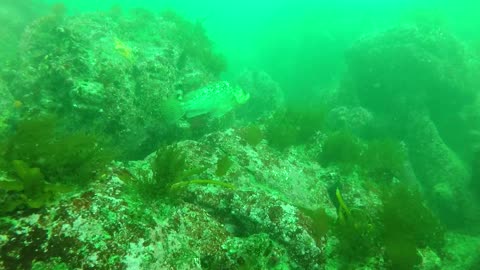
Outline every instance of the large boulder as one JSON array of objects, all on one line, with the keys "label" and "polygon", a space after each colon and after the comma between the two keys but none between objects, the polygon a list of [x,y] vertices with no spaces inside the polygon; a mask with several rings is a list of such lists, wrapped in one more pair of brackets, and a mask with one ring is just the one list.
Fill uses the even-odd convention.
[{"label": "large boulder", "polygon": [[457,111],[470,101],[474,91],[469,84],[469,76],[471,72],[468,60],[469,56],[464,46],[454,36],[439,28],[426,28],[414,26],[402,26],[385,31],[364,36],[347,52],[348,78],[351,82],[351,87],[362,104],[378,112],[393,114],[399,114],[426,107],[436,116],[446,111]]},{"label": "large boulder", "polygon": [[471,135],[477,130],[473,120],[476,115],[474,102],[478,95],[477,80],[474,74],[478,71],[475,59],[467,47],[451,34],[439,27],[428,27],[420,25],[407,25],[368,35],[360,39],[347,53],[347,61],[348,69],[341,94],[350,98],[349,103],[357,104],[372,112],[373,122],[377,124],[372,136],[383,137],[391,137],[405,142],[417,177],[446,222],[452,223],[451,215],[460,219],[465,217],[470,196],[466,187],[469,177],[469,169],[473,146],[475,142]]},{"label": "large boulder", "polygon": [[201,24],[189,23],[171,12],[158,15],[142,10],[134,10],[127,14],[115,12],[101,12],[71,16],[58,12],[38,18],[26,28],[22,36],[18,50],[18,59],[4,70],[8,86],[15,98],[25,104],[25,116],[35,116],[39,114],[55,114],[67,120],[73,129],[84,129],[112,135],[114,143],[123,145],[125,151],[140,157],[154,150],[155,143],[165,132],[165,124],[162,120],[161,104],[168,99],[179,98],[191,91],[217,79],[219,74],[223,69],[223,60],[214,53]]}]

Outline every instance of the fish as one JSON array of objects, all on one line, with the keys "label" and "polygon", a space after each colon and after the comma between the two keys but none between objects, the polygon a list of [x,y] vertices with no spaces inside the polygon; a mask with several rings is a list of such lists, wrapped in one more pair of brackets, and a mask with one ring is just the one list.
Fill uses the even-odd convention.
[{"label": "fish", "polygon": [[19,109],[23,107],[23,102],[19,100],[14,100],[13,105],[13,106],[15,109]]},{"label": "fish", "polygon": [[211,83],[203,87],[190,92],[184,95],[182,100],[168,100],[162,104],[163,114],[165,118],[168,122],[175,122],[184,117],[188,119],[205,115],[211,118],[219,118],[243,104],[245,104],[250,98],[250,94],[238,86],[235,86],[226,81],[220,81]]},{"label": "fish", "polygon": [[124,42],[117,38],[114,38],[114,47],[117,52],[123,57],[128,60],[133,60],[133,52],[131,48],[124,43]]}]

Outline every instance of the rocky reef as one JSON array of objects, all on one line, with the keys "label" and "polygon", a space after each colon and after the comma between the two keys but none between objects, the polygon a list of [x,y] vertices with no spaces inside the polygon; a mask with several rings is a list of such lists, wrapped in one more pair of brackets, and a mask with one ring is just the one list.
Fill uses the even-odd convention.
[{"label": "rocky reef", "polygon": [[339,87],[325,91],[299,105],[285,100],[280,86],[264,71],[248,71],[229,82],[220,76],[227,66],[224,58],[215,50],[201,22],[191,22],[170,11],[155,13],[140,9],[126,11],[117,7],[107,11],[70,15],[61,4],[45,16],[27,14],[11,40],[16,44],[15,53],[3,57],[0,79],[0,269],[357,269],[478,269],[480,258],[474,251],[480,248],[478,206],[479,183],[477,138],[479,127],[477,63],[466,46],[442,28],[410,25],[397,27],[365,36],[354,44],[346,55],[348,69]]},{"label": "rocky reef", "polygon": [[368,129],[370,137],[391,137],[405,142],[417,179],[446,222],[462,223],[476,214],[471,203],[472,194],[468,187],[471,172],[470,163],[479,138],[475,138],[478,123],[475,119],[480,113],[478,109],[472,109],[478,97],[479,82],[477,75],[479,66],[473,51],[445,29],[439,26],[414,25],[396,27],[379,33],[368,35],[358,41],[347,53],[348,74],[340,91],[342,98],[352,111],[359,105],[371,113],[372,119],[364,126]]}]

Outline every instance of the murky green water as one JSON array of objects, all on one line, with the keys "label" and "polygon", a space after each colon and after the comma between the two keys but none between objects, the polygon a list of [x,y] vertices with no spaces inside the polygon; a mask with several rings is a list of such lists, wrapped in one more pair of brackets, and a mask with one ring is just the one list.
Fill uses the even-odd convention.
[{"label": "murky green water", "polygon": [[480,179],[480,28],[478,1],[264,1],[66,1],[2,0],[0,8],[0,269],[479,269]]}]

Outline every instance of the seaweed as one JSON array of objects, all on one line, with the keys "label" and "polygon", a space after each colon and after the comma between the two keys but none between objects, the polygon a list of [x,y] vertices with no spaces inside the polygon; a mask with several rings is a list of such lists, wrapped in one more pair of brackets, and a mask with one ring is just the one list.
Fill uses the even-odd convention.
[{"label": "seaweed", "polygon": [[212,41],[207,37],[205,29],[203,25],[203,21],[197,20],[196,22],[190,25],[189,29],[183,29],[189,36],[189,37],[183,45],[184,46],[183,50],[182,55],[186,55],[186,58],[190,57],[196,59],[202,63],[207,70],[217,77],[224,71],[227,69],[227,64],[226,60],[224,56],[213,51]]},{"label": "seaweed", "polygon": [[[145,175],[133,182],[135,192],[134,196],[141,195],[143,202],[152,203],[156,201],[162,201],[170,203],[177,203],[181,197],[177,196],[179,192],[185,191],[190,185],[211,185],[228,189],[235,190],[236,188],[233,184],[211,179],[193,178],[206,170],[206,167],[197,166],[193,166],[187,162],[186,154],[176,146],[161,147],[156,153],[154,159],[150,162],[151,176]],[[217,176],[224,176],[232,164],[232,161],[226,157],[220,159],[216,172]]]},{"label": "seaweed", "polygon": [[422,262],[422,258],[418,253],[415,244],[411,241],[400,236],[389,238],[385,239],[385,253],[384,257],[388,263],[389,269],[393,269],[404,270],[414,269],[414,267]]},{"label": "seaweed", "polygon": [[322,244],[323,239],[330,229],[333,223],[332,217],[328,216],[324,208],[311,209],[299,206],[297,206],[301,211],[305,215],[310,218],[311,222],[310,229],[311,233],[317,244],[320,247]]},{"label": "seaweed", "polygon": [[187,181],[189,177],[199,174],[206,169],[202,167],[191,167],[187,162],[185,153],[173,146],[168,147],[163,147],[156,151],[155,157],[151,163],[152,177],[142,179],[136,183],[136,190],[142,197],[144,199],[148,201],[152,201],[164,199],[170,199],[171,195],[172,187],[175,184],[183,181]]},{"label": "seaweed", "polygon": [[177,60],[177,68],[182,69],[187,66],[187,61],[199,61],[205,68],[208,71],[216,77],[226,70],[227,66],[226,60],[224,56],[215,52],[211,41],[208,37],[204,25],[203,26],[204,20],[198,20],[193,23],[184,19],[172,10],[166,10],[161,13],[162,18],[175,24],[178,29],[175,39],[181,45],[182,51]]},{"label": "seaweed", "polygon": [[327,110],[325,105],[312,104],[301,106],[290,106],[284,111],[277,111],[268,122],[265,134],[270,145],[281,150],[293,145],[305,144],[316,132],[321,130],[323,127]]},{"label": "seaweed", "polygon": [[351,171],[355,165],[359,164],[360,159],[362,151],[362,146],[359,139],[353,135],[349,132],[345,131],[340,131],[333,133],[329,134],[324,142],[322,147],[322,151],[319,157],[321,164],[328,166],[329,165],[334,164],[340,166],[344,170]]},{"label": "seaweed", "polygon": [[224,176],[225,176],[230,168],[233,164],[233,163],[226,155],[217,160],[217,168],[215,172],[215,175],[219,177]]},{"label": "seaweed", "polygon": [[71,188],[67,186],[59,184],[52,184],[45,181],[45,178],[39,168],[31,168],[24,162],[20,160],[13,160],[12,165],[13,169],[18,177],[16,179],[5,181],[6,180],[0,181],[0,190],[4,191],[3,206],[0,213],[8,213],[23,208],[37,209],[42,207],[53,201],[57,194],[67,192],[71,190]]},{"label": "seaweed", "polygon": [[237,130],[238,135],[249,145],[253,147],[255,147],[263,140],[264,136],[264,134],[260,126],[251,124],[245,127],[243,127]]},{"label": "seaweed", "polygon": [[282,150],[292,145],[297,144],[298,140],[299,133],[296,127],[288,117],[287,113],[280,112],[276,112],[267,124],[266,132],[265,135],[268,142],[272,147]]},{"label": "seaweed", "polygon": [[24,208],[37,209],[47,205],[55,199],[59,194],[67,192],[79,186],[83,187],[95,179],[99,174],[114,157],[114,152],[105,147],[104,142],[99,135],[77,132],[70,132],[62,128],[55,116],[44,116],[36,118],[21,120],[17,125],[14,132],[10,134],[0,144],[0,151],[2,155],[0,159],[0,169],[7,173],[7,179],[0,182],[1,201],[4,205],[2,212],[6,213]]},{"label": "seaweed", "polygon": [[[29,167],[38,168],[48,181],[54,183],[71,184],[83,186],[94,180],[98,175],[115,156],[115,151],[107,147],[105,138],[97,134],[90,134],[79,131],[75,132],[70,132],[62,128],[56,117],[52,116],[45,116],[31,119],[26,119],[19,122],[14,133],[5,142],[4,149],[3,166],[10,164],[15,160],[20,160],[26,163]],[[12,173],[11,167],[4,167],[5,170]]]},{"label": "seaweed", "polygon": [[380,225],[377,217],[367,215],[366,211],[352,210],[350,218],[344,222],[338,221],[334,227],[334,232],[339,240],[336,250],[342,259],[349,263],[363,263],[369,258],[378,254],[382,246]]},{"label": "seaweed", "polygon": [[384,237],[386,242],[398,239],[402,239],[402,241],[408,241],[414,246],[418,248],[424,248],[428,246],[435,250],[440,252],[445,244],[444,229],[437,217],[434,214],[426,205],[421,193],[416,190],[409,189],[406,184],[398,184],[392,187],[390,191],[385,193],[382,198],[383,206],[381,213],[381,218],[384,229]]},{"label": "seaweed", "polygon": [[394,177],[401,180],[402,172],[406,158],[406,154],[402,146],[399,142],[392,139],[384,139],[382,140],[376,140],[369,142],[366,148],[362,153],[359,162],[365,175],[379,181],[391,181]]},{"label": "seaweed", "polygon": [[320,163],[326,166],[333,165],[337,165],[345,173],[350,173],[356,165],[362,174],[367,178],[387,183],[395,178],[401,180],[404,175],[405,162],[407,161],[407,155],[401,143],[392,139],[388,139],[374,140],[369,142],[365,142],[348,131],[343,130],[329,134],[323,143],[321,152],[319,156]]},{"label": "seaweed", "polygon": [[174,147],[167,147],[166,149],[157,151],[156,156],[152,164],[153,177],[157,183],[162,183],[161,187],[163,188],[168,186],[173,183],[184,180],[189,177],[203,171],[203,168],[188,168],[186,160],[186,154]]},{"label": "seaweed", "polygon": [[336,250],[345,262],[363,263],[369,258],[383,252],[386,265],[389,269],[412,269],[422,261],[416,249],[428,247],[442,255],[445,242],[444,228],[434,214],[425,204],[420,192],[409,189],[406,184],[386,185],[381,195],[382,207],[365,211],[361,209],[351,209],[347,220],[339,217],[333,231],[339,240]]},{"label": "seaweed", "polygon": [[426,205],[420,192],[409,188],[405,183],[400,183],[392,186],[382,194],[382,198],[383,206],[380,212],[380,219],[382,226],[382,240],[385,248],[384,257],[387,266],[391,269],[412,269],[422,261],[417,249],[429,247],[441,255],[445,244],[445,232],[443,227],[437,218],[433,213]]},{"label": "seaweed", "polygon": [[332,222],[333,232],[338,239],[339,242],[335,248],[339,256],[346,262],[350,264],[355,263],[362,263],[368,258],[374,256],[381,249],[381,236],[380,225],[377,217],[373,215],[367,215],[367,212],[359,209],[351,209],[348,207],[341,194],[338,184],[335,184],[328,188],[328,192],[330,199],[337,209],[337,218],[336,223]]}]

